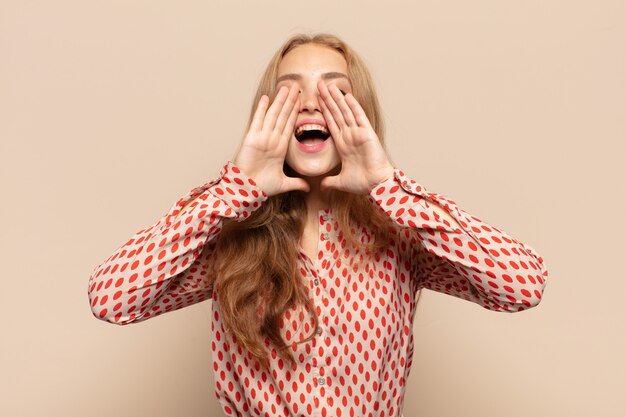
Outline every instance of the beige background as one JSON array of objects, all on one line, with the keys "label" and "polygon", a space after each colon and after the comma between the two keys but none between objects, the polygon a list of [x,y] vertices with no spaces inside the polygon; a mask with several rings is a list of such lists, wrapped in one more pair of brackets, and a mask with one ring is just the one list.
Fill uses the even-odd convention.
[{"label": "beige background", "polygon": [[624,157],[626,133],[626,7],[624,1],[532,0],[521,1],[321,2],[253,2],[199,1],[0,1],[0,97],[2,261],[0,368],[0,414],[4,416],[109,416],[221,416],[213,390],[209,301],[135,325],[120,328],[93,318],[87,298],[88,278],[95,267],[138,230],[156,222],[182,194],[215,177],[239,144],[257,82],[271,55],[288,36],[297,32],[330,31],[342,37],[361,54],[374,74],[388,125],[387,140],[393,164],[430,189],[451,197],[464,209],[534,247],[545,258],[550,275],[543,301],[537,308],[518,314],[494,313],[468,302],[425,290],[415,321],[416,350],[406,396],[405,417],[625,416],[626,367],[624,242]]}]

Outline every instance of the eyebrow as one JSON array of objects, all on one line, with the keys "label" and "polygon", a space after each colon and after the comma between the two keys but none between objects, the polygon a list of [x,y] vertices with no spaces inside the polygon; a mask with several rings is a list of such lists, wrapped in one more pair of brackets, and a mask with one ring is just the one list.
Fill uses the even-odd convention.
[{"label": "eyebrow", "polygon": [[[327,79],[344,78],[350,80],[346,74],[339,72],[327,72],[322,74],[322,79],[327,80]],[[289,79],[292,80],[302,80],[302,75],[294,73],[289,73],[281,76],[277,78],[276,83],[278,83],[281,81]]]}]

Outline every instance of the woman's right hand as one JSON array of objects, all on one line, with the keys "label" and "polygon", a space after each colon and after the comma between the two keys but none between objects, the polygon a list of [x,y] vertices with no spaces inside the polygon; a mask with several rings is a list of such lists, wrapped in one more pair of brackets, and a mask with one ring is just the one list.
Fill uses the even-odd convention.
[{"label": "woman's right hand", "polygon": [[268,111],[269,97],[264,94],[259,101],[250,127],[233,163],[256,182],[257,186],[270,196],[293,190],[311,191],[305,179],[286,176],[283,171],[283,166],[288,146],[295,127],[300,102],[298,85],[294,83],[291,88],[281,87]]}]

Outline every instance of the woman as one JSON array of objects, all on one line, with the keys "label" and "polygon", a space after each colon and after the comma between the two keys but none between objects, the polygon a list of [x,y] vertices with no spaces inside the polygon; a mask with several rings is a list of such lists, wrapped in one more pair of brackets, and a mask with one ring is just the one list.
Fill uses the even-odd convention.
[{"label": "woman", "polygon": [[402,416],[405,385],[412,364],[414,316],[420,289],[425,288],[467,300],[493,311],[518,312],[538,305],[548,278],[544,262],[535,250],[460,209],[454,201],[424,188],[392,165],[383,146],[383,122],[372,80],[360,57],[336,36],[321,34],[315,36],[297,35],[288,40],[273,56],[258,87],[245,135],[234,159],[225,164],[217,178],[188,192],[153,226],[139,231],[93,271],[87,291],[95,317],[119,325],[137,323],[211,298],[212,302],[213,355],[217,397],[226,415],[251,416]]}]

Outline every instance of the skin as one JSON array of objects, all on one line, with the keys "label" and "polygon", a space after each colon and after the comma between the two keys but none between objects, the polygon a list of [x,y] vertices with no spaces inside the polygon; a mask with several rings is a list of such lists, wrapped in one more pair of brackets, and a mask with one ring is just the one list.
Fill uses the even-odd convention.
[{"label": "skin", "polygon": [[[322,74],[332,72],[347,74],[347,63],[341,54],[331,48],[314,44],[306,44],[295,48],[284,56],[279,66],[278,78],[286,74],[299,74],[299,79],[281,80],[277,86],[278,91],[270,106],[268,96],[262,97],[257,108],[250,128],[234,161],[268,195],[294,190],[307,191],[306,200],[309,216],[314,222],[317,210],[329,208],[328,190],[332,188],[359,194],[367,194],[375,185],[392,176],[394,168],[390,163],[375,132],[360,105],[351,93],[352,88],[349,80],[342,77],[323,79]],[[331,134],[324,149],[314,154],[299,151],[294,133],[296,123],[305,118],[324,119]],[[284,161],[299,174],[299,178],[291,178],[284,175],[282,167]]]},{"label": "skin", "polygon": [[[347,73],[347,62],[338,52],[328,47],[312,44],[306,44],[295,48],[285,55],[279,67],[278,78],[288,73],[300,74],[300,80],[285,80],[278,84],[279,89],[271,104],[269,97],[265,95],[260,99],[250,127],[233,162],[269,196],[293,190],[305,190],[308,215],[305,230],[305,247],[307,241],[317,243],[311,236],[311,230],[316,230],[318,210],[328,208],[328,189],[333,188],[353,193],[366,194],[377,184],[393,176],[393,169],[361,106],[351,93],[352,89],[349,81],[342,78],[323,79],[321,75],[333,71]],[[298,120],[322,117],[326,122],[332,136],[324,150],[313,155],[300,152],[295,145],[294,129]],[[461,227],[443,208],[431,202],[427,203],[442,218],[455,227]],[[282,170],[285,161],[301,176],[295,178],[287,177]],[[186,212],[193,199],[178,213],[177,218]]]}]

